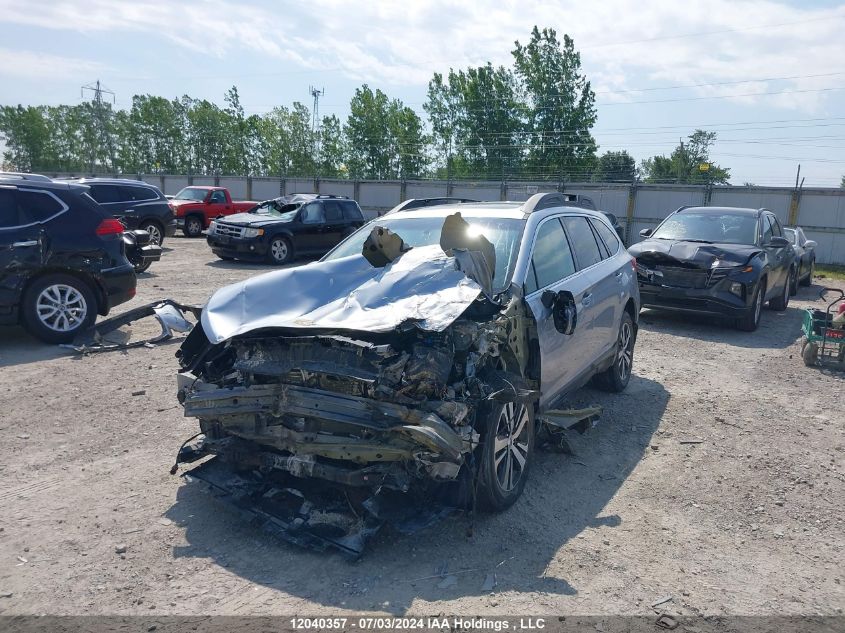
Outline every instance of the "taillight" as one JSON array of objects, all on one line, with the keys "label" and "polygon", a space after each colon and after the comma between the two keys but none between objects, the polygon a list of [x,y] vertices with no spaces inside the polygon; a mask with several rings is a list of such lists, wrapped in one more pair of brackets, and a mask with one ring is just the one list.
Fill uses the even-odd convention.
[{"label": "taillight", "polygon": [[119,220],[112,218],[108,218],[101,221],[95,232],[99,236],[104,236],[124,233],[125,228]]},{"label": "taillight", "polygon": [[637,268],[637,261],[635,257],[632,257],[631,261],[632,265],[632,267],[636,272]]}]

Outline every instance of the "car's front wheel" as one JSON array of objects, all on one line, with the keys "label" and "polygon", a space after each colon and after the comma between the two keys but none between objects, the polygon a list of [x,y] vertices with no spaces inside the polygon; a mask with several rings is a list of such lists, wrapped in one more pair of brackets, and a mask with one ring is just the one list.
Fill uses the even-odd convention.
[{"label": "car's front wheel", "polygon": [[814,276],[814,270],[815,262],[813,259],[810,264],[810,268],[808,273],[806,277],[800,281],[800,285],[805,286],[809,286],[812,284]]},{"label": "car's front wheel", "polygon": [[89,285],[76,277],[65,274],[50,274],[35,280],[25,293],[21,308],[22,324],[31,334],[47,343],[70,343],[78,333],[94,323],[97,313],[97,306],[94,294]]},{"label": "car's front wheel", "polygon": [[790,295],[790,289],[792,285],[792,279],[795,274],[795,270],[791,268],[788,273],[788,277],[784,282],[784,286],[782,291],[779,296],[770,300],[769,304],[770,308],[776,311],[785,311],[788,307]]},{"label": "car's front wheel", "polygon": [[268,258],[270,263],[279,265],[289,263],[293,257],[293,249],[291,243],[286,237],[280,236],[272,237],[268,250]]},{"label": "car's front wheel", "polygon": [[753,297],[751,306],[746,312],[744,316],[737,320],[737,328],[744,331],[755,331],[759,326],[765,294],[766,285],[765,280],[761,280],[758,284]]},{"label": "car's front wheel", "polygon": [[183,232],[188,237],[197,237],[201,235],[203,227],[203,223],[201,218],[197,216],[190,216],[185,219],[185,222]]},{"label": "car's front wheel", "polygon": [[533,456],[535,437],[533,412],[527,404],[508,402],[506,403],[492,403],[485,417],[483,441],[479,469],[479,500],[484,508],[493,511],[501,511],[512,505],[523,492]]}]

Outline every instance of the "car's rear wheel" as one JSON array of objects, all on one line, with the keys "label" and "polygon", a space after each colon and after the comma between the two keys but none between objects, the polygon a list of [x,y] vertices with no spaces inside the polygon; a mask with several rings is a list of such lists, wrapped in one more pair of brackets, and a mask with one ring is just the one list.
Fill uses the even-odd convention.
[{"label": "car's rear wheel", "polygon": [[64,274],[50,274],[35,280],[25,292],[21,308],[22,324],[32,335],[48,343],[70,343],[78,333],[91,325],[96,318],[97,310],[96,297],[88,284],[73,276]]},{"label": "car's rear wheel", "polygon": [[800,267],[798,271],[793,271],[789,279],[789,292],[790,296],[795,296],[798,291],[798,286],[801,273]]},{"label": "car's rear wheel", "polygon": [[293,257],[293,249],[291,243],[286,237],[280,236],[272,237],[268,250],[268,258],[271,263],[279,265],[289,263]]},{"label": "car's rear wheel", "polygon": [[810,268],[807,275],[804,279],[800,280],[800,285],[805,286],[809,286],[812,284],[814,276],[814,268],[815,262],[813,259],[810,264]]},{"label": "car's rear wheel", "polygon": [[764,301],[766,284],[765,280],[761,280],[758,284],[753,297],[751,306],[746,312],[746,314],[737,321],[737,328],[744,331],[754,331],[759,327],[762,311],[762,306]]},{"label": "car's rear wheel", "polygon": [[770,299],[769,306],[776,311],[783,311],[787,309],[789,302],[790,290],[792,283],[792,279],[795,273],[794,269],[792,267],[788,273],[788,277],[784,282],[784,286],[782,291],[777,298]]},{"label": "car's rear wheel", "polygon": [[630,380],[632,370],[634,350],[636,337],[633,321],[629,313],[625,310],[620,326],[617,340],[616,353],[613,363],[608,369],[596,376],[596,385],[603,390],[617,393],[623,391]]},{"label": "car's rear wheel", "polygon": [[521,403],[506,402],[508,403],[492,403],[486,415],[479,471],[479,500],[485,509],[493,511],[501,511],[512,505],[523,492],[533,456],[535,437],[533,413],[529,406]]},{"label": "car's rear wheel", "polygon": [[164,239],[164,232],[161,226],[157,223],[153,221],[146,221],[139,226],[139,229],[149,232],[150,238],[150,242],[159,245],[163,245]]},{"label": "car's rear wheel", "polygon": [[201,235],[203,227],[203,223],[201,218],[197,216],[190,216],[185,219],[185,222],[183,232],[187,237],[197,237]]}]

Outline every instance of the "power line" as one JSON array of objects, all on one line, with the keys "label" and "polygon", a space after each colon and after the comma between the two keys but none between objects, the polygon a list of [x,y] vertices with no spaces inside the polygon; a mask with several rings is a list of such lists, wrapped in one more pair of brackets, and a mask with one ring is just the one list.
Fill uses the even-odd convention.
[{"label": "power line", "polygon": [[[110,162],[110,167],[114,170],[115,160],[115,155],[112,136],[109,132],[105,117],[103,98],[103,94],[111,95],[113,104],[116,100],[116,96],[114,92],[101,86],[99,78],[94,84],[83,85],[80,90],[81,97],[84,98],[85,91],[91,91],[94,95],[95,119],[97,123],[100,138],[100,142],[104,142],[108,149]],[[92,145],[91,150],[90,169],[93,173],[96,159],[96,154],[97,148]]]}]

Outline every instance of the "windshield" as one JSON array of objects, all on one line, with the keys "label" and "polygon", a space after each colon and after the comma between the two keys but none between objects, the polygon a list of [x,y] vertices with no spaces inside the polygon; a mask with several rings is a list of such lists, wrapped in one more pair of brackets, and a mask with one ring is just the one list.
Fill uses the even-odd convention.
[{"label": "windshield", "polygon": [[296,212],[300,205],[298,204],[288,204],[280,205],[276,200],[270,200],[257,205],[250,213],[270,216],[285,221],[291,221],[296,217]]},{"label": "windshield", "polygon": [[[420,218],[382,217],[367,224],[350,236],[323,259],[327,261],[362,253],[364,242],[375,225],[387,228],[401,237],[407,245],[416,247],[439,244],[442,227],[445,219],[442,215]],[[499,292],[505,289],[516,261],[525,220],[506,218],[476,218],[463,216],[469,224],[469,230],[472,235],[483,235],[495,246],[496,262],[493,283],[494,291]]]},{"label": "windshield", "polygon": [[175,200],[180,200],[203,201],[208,193],[206,189],[187,187],[178,192],[174,197]]},{"label": "windshield", "polygon": [[654,231],[651,237],[659,239],[694,241],[714,243],[741,244],[755,245],[757,234],[757,219],[754,215],[708,212],[704,213],[686,212],[680,212],[670,217]]}]

